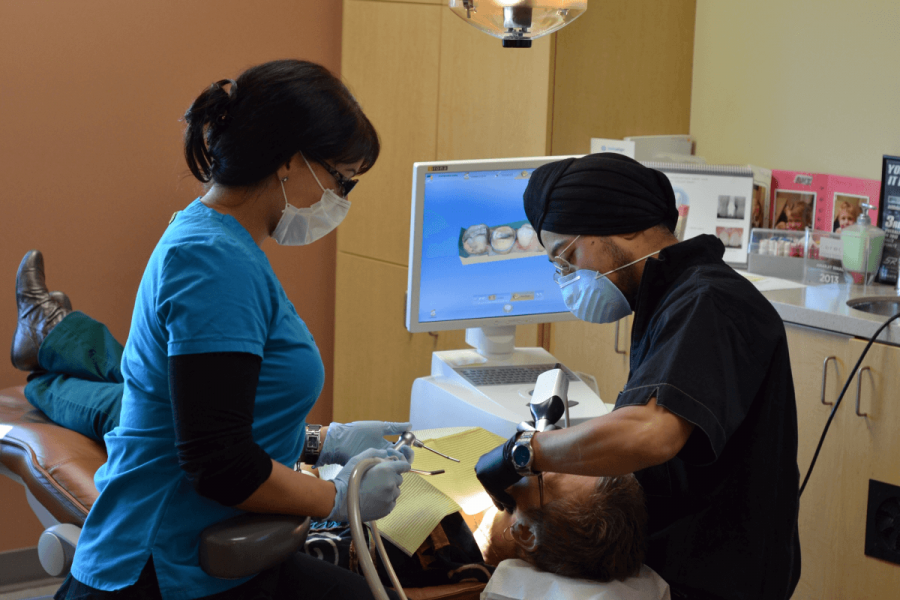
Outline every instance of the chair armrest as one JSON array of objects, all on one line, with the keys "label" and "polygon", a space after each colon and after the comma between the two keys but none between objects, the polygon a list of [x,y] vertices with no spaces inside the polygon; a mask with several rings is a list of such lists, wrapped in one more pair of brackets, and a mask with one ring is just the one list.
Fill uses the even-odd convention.
[{"label": "chair armrest", "polygon": [[225,579],[237,579],[257,574],[282,562],[292,553],[297,551],[305,544],[310,527],[309,517],[281,515],[245,514],[208,527],[201,533],[200,550],[200,564],[204,572],[214,577]]}]

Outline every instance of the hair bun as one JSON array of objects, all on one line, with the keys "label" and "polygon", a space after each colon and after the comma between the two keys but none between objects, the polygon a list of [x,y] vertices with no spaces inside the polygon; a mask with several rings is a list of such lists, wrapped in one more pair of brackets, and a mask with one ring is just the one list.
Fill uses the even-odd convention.
[{"label": "hair bun", "polygon": [[[231,79],[224,79],[214,83],[210,87],[210,101],[208,107],[208,122],[212,123],[218,121],[226,121],[228,117],[228,110],[237,90],[237,85],[235,81]],[[231,87],[227,92],[223,87],[227,85]]]}]

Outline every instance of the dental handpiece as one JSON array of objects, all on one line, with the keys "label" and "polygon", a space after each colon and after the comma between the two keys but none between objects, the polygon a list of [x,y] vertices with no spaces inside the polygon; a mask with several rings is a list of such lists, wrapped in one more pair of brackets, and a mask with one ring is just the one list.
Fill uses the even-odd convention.
[{"label": "dental handpiece", "polygon": [[397,442],[393,446],[394,449],[398,449],[404,445],[408,445],[415,448],[422,448],[430,451],[452,461],[459,463],[459,460],[441,453],[433,449],[426,446],[422,442],[418,440],[412,432],[403,432],[400,436]]}]

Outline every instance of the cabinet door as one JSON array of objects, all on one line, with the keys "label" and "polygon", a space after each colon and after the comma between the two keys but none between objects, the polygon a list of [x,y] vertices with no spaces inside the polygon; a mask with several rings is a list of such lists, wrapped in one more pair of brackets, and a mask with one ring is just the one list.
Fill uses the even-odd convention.
[{"label": "cabinet door", "polygon": [[[900,348],[877,343],[872,345],[861,366],[859,383],[860,395],[859,412],[867,416],[858,416],[856,409],[856,381],[851,385],[840,411],[845,431],[842,447],[844,454],[844,468],[832,475],[837,478],[844,518],[839,531],[843,557],[839,567],[844,598],[891,599],[900,597],[900,566],[864,554],[869,480],[872,479],[900,487]],[[850,340],[848,358],[855,362],[868,342],[860,340]]]},{"label": "cabinet door", "polygon": [[585,153],[589,151],[591,137],[620,139],[625,136],[687,133],[690,129],[692,67],[696,0],[671,0],[657,2],[639,1],[591,2],[587,11],[574,22],[557,33],[553,64],[554,76],[552,154]]},{"label": "cabinet door", "polygon": [[[799,515],[799,523],[802,559],[801,579],[794,595],[795,599],[823,600],[838,589],[840,582],[836,566],[840,564],[845,550],[837,541],[837,530],[844,517],[834,476],[842,469],[842,450],[845,444],[843,424],[851,409],[845,397],[831,426],[812,475],[801,499]],[[817,445],[832,408],[822,403],[823,391],[823,370],[827,358],[827,379],[824,390],[825,401],[833,404],[852,366],[847,360],[848,340],[846,336],[794,325],[786,324],[797,408],[799,437],[798,462],[802,482],[808,470]]]},{"label": "cabinet door", "polygon": [[344,4],[342,54],[342,77],[379,133],[381,153],[373,169],[361,177],[360,183],[351,195],[352,209],[338,231],[338,250],[376,258],[400,265],[406,265],[408,258],[412,166],[414,162],[435,160],[436,143],[441,15],[447,9],[442,6],[347,0]]},{"label": "cabinet door", "polygon": [[337,272],[334,399],[334,420],[341,422],[370,419],[400,421],[408,421],[410,391],[415,377],[429,375],[432,351],[464,347],[464,331],[411,334],[404,327],[405,312],[404,295],[407,285],[407,268],[351,254],[338,253]]},{"label": "cabinet door", "polygon": [[535,40],[532,48],[525,50],[503,48],[501,40],[490,36],[465,23],[450,10],[442,8],[439,111],[437,160],[474,159],[546,155],[548,150],[548,121],[551,75],[550,67],[551,35]]},{"label": "cabinet door", "polygon": [[629,364],[632,316],[628,316],[615,324],[598,325],[578,320],[551,324],[549,351],[560,361],[571,369],[588,373],[596,378],[601,398],[605,403],[613,404],[626,383],[629,371]]}]

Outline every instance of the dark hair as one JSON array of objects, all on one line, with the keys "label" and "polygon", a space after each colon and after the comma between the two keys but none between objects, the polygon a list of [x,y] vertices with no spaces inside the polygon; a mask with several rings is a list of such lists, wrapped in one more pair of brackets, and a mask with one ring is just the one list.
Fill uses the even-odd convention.
[{"label": "dark hair", "polygon": [[235,80],[222,80],[213,84],[198,96],[183,117],[187,125],[184,136],[185,157],[191,173],[203,183],[212,182],[228,186],[250,186],[269,176],[299,152],[312,161],[348,164],[363,161],[359,173],[367,171],[377,159],[380,148],[377,133],[354,97],[340,80],[323,66],[301,60],[277,60],[249,68]]},{"label": "dark hair", "polygon": [[[632,474],[620,477],[600,478],[594,490],[585,497],[564,497],[548,503],[542,507],[524,510],[525,523],[534,535],[534,542],[528,546],[517,539],[516,551],[519,557],[542,570],[566,576],[606,582],[625,579],[638,574],[644,559],[647,515],[642,488]],[[514,539],[519,537],[514,530]]]}]

